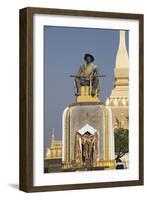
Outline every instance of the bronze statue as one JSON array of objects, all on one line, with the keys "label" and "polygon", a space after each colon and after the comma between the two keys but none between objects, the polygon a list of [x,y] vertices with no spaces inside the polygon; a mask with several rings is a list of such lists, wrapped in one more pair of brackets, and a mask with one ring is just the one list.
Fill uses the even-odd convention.
[{"label": "bronze statue", "polygon": [[80,95],[80,87],[83,86],[90,86],[91,88],[91,94],[93,97],[96,93],[97,88],[98,90],[99,78],[99,73],[97,65],[93,64],[94,58],[91,54],[86,54],[84,55],[84,59],[86,62],[85,64],[81,66],[76,76],[73,77],[75,77],[75,81],[76,89],[75,95],[78,96]]}]

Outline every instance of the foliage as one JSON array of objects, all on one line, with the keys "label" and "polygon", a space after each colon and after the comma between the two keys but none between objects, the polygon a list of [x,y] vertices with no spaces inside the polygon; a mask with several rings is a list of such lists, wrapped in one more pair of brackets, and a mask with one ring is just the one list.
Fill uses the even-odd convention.
[{"label": "foliage", "polygon": [[120,158],[124,156],[127,152],[128,154],[129,148],[129,131],[128,129],[120,128],[118,129],[116,129],[114,134],[115,136],[115,150],[116,158],[116,162],[121,162],[121,159]]}]

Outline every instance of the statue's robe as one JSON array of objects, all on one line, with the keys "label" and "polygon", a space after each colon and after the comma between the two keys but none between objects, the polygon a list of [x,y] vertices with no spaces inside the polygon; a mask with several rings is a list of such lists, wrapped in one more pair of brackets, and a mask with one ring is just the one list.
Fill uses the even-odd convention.
[{"label": "statue's robe", "polygon": [[91,75],[92,78],[99,76],[99,73],[98,66],[92,63],[89,64],[85,64],[80,67],[78,72],[77,75],[78,76],[83,76],[88,78],[86,79],[89,79]]}]

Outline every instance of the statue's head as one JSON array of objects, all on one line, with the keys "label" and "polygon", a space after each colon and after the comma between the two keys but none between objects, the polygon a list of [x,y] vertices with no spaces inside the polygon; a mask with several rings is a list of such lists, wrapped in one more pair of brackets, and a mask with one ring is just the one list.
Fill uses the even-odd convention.
[{"label": "statue's head", "polygon": [[84,60],[88,63],[90,63],[94,61],[94,59],[93,55],[89,54],[85,54],[84,56]]}]

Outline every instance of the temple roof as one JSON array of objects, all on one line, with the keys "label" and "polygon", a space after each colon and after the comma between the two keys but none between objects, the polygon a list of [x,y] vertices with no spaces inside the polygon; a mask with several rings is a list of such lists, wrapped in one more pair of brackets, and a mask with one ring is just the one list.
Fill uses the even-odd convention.
[{"label": "temple roof", "polygon": [[78,130],[78,132],[82,135],[83,135],[87,132],[88,132],[93,135],[94,135],[97,130],[92,127],[91,125],[87,124],[85,126]]}]

